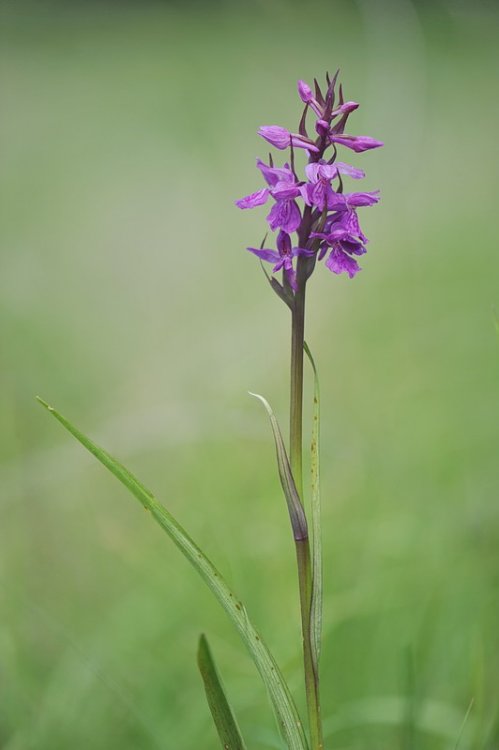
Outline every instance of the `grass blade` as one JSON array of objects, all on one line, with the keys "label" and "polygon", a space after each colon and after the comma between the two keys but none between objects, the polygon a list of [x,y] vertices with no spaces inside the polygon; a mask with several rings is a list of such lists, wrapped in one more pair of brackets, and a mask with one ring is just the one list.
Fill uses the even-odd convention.
[{"label": "grass blade", "polygon": [[197,659],[199,668],[204,684],[208,704],[224,750],[246,750],[243,740],[234,715],[226,697],[224,689],[213,659],[206,637],[201,635],[199,641]]},{"label": "grass blade", "polygon": [[250,653],[268,691],[280,730],[290,750],[309,750],[298,713],[288,687],[272,655],[251,623],[244,606],[230,589],[216,568],[164,506],[157,501],[151,492],[142,485],[140,481],[112,456],[95,444],[52,407],[38,397],[39,402],[92,454],[133,494],[174,542],[204,580],[235,626]]},{"label": "grass blade", "polygon": [[308,539],[308,534],[307,523],[303,506],[300,499],[292,474],[289,461],[280,429],[276,418],[270,405],[264,397],[254,393],[249,393],[262,402],[269,416],[274,438],[276,450],[279,474],[289,513],[292,528],[295,541],[304,541]]},{"label": "grass blade", "polygon": [[304,341],[304,348],[313,370],[314,378],[313,420],[311,446],[311,509],[312,583],[311,624],[312,645],[314,653],[315,663],[317,674],[321,650],[323,599],[323,573],[321,523],[320,470],[319,442],[320,436],[320,396],[318,375],[315,363],[308,345]]}]

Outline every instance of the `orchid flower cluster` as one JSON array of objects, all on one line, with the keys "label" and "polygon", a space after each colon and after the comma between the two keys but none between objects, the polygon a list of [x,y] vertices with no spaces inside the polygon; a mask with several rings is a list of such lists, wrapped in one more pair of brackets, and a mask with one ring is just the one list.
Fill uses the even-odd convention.
[{"label": "orchid flower cluster", "polygon": [[[336,103],[337,73],[332,80],[327,76],[327,88],[324,95],[315,79],[315,93],[302,79],[298,83],[298,92],[305,108],[296,134],[280,126],[262,126],[258,134],[278,150],[290,149],[290,160],[281,167],[276,167],[270,154],[268,165],[258,158],[257,166],[268,186],[235,202],[240,209],[255,208],[268,202],[270,197],[274,202],[267,219],[271,232],[278,231],[275,250],[265,247],[246,248],[264,261],[273,263],[273,273],[283,270],[284,284],[296,293],[298,281],[293,261],[298,257],[310,258],[307,276],[312,272],[316,260],[320,261],[326,258],[325,265],[336,274],[347,273],[351,279],[361,270],[356,258],[366,252],[367,239],[361,230],[356,208],[373,205],[379,201],[379,192],[343,192],[343,175],[357,180],[365,176],[363,170],[337,160],[337,146],[343,146],[359,153],[382,146],[382,142],[367,136],[355,136],[344,134],[349,115],[360,106],[354,101],[345,101],[340,84]],[[304,149],[308,154],[308,163],[305,168],[305,180],[300,180],[295,169],[294,149]],[[315,117],[315,138],[311,138],[307,133],[306,119],[309,109]],[[297,233],[297,243],[291,240],[292,233]]]}]

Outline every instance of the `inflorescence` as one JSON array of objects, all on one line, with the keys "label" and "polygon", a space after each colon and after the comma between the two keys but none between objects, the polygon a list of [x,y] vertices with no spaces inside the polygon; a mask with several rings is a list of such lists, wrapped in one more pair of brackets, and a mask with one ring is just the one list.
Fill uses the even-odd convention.
[{"label": "inflorescence", "polygon": [[[336,103],[337,73],[331,80],[327,74],[327,89],[324,96],[316,79],[314,93],[304,81],[298,81],[298,93],[305,107],[297,133],[292,133],[280,126],[262,126],[258,134],[278,150],[290,149],[290,160],[281,167],[276,167],[270,154],[268,165],[258,158],[257,165],[268,186],[235,202],[242,209],[253,208],[264,204],[271,198],[274,202],[266,219],[272,232],[278,231],[275,250],[264,247],[247,249],[262,260],[273,263],[273,273],[283,270],[283,283],[296,293],[298,286],[297,272],[292,261],[300,256],[309,258],[312,266],[307,275],[311,273],[316,260],[320,261],[326,257],[325,265],[336,274],[347,273],[351,279],[361,270],[355,258],[366,253],[367,239],[360,228],[356,208],[373,205],[379,201],[379,191],[343,193],[343,176],[360,179],[366,176],[362,170],[337,160],[337,146],[344,146],[358,153],[384,145],[371,137],[346,135],[344,131],[349,115],[360,106],[352,101],[345,102],[340,84]],[[304,149],[308,154],[308,163],[305,168],[306,180],[299,180],[295,168],[295,149]],[[312,139],[307,133],[306,119],[309,109],[314,113],[316,138]],[[291,235],[297,233],[297,242],[293,243]]]}]

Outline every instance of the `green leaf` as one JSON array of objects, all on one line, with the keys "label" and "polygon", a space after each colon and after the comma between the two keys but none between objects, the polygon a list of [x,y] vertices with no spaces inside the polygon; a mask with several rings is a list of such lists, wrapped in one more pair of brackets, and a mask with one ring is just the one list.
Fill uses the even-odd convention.
[{"label": "green leaf", "polygon": [[266,399],[262,396],[254,393],[249,393],[262,402],[269,416],[274,437],[279,474],[289,513],[292,528],[295,541],[303,541],[308,539],[308,534],[307,523],[303,506],[300,499],[292,474],[289,461],[280,429],[276,418],[272,409]]},{"label": "green leaf", "polygon": [[251,623],[243,604],[230,589],[216,568],[164,506],[159,503],[148,489],[120,463],[105,451],[96,445],[46,402],[38,398],[41,404],[136,497],[143,506],[170,537],[204,580],[235,626],[250,653],[268,691],[280,730],[290,750],[309,750],[298,713],[288,687],[271,653]]},{"label": "green leaf", "polygon": [[206,637],[201,635],[199,641],[197,659],[199,668],[204,684],[208,704],[224,750],[245,750],[245,745],[232,710],[227,700],[223,686],[212,656]]},{"label": "green leaf", "polygon": [[312,538],[311,542],[312,550],[312,591],[311,614],[311,631],[312,647],[314,655],[316,672],[318,675],[318,668],[320,657],[322,632],[323,592],[323,573],[321,523],[320,470],[319,442],[320,438],[320,396],[318,375],[315,363],[308,345],[304,341],[304,348],[313,370],[314,378],[313,420],[311,446],[311,516]]},{"label": "green leaf", "polygon": [[265,275],[270,285],[274,291],[289,308],[292,309],[293,298],[285,288],[279,283],[277,279],[269,275],[262,261],[260,261],[261,268]]}]

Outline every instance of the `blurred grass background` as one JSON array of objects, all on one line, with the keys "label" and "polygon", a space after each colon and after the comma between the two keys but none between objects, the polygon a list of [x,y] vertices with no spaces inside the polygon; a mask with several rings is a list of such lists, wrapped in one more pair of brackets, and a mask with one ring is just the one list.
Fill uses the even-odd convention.
[{"label": "blurred grass background", "polygon": [[474,701],[460,744],[461,750],[497,749],[499,742],[499,477],[497,453],[499,348],[491,309],[499,300],[496,229],[498,100],[498,6],[487,2],[374,0],[259,3],[1,3],[2,158],[0,568],[0,746],[5,750],[218,748],[194,659],[198,633],[208,634],[251,750],[280,747],[261,683],[225,617],[179,554],[124,490],[35,404],[40,393],[145,480],[226,573],[274,651],[303,707],[294,554],[276,475],[270,432],[262,409],[245,394],[250,389],[266,394],[285,421],[288,383],[288,317],[244,247],[261,241],[265,211],[238,212],[232,200],[260,187],[254,159],[267,153],[255,130],[263,123],[294,127],[301,112],[294,83],[340,66],[346,95],[363,106],[351,119],[351,131],[384,139],[385,149],[349,159],[367,169],[366,189],[382,189],[382,203],[361,217],[372,244],[354,283],[319,268],[310,285],[308,339],[321,369],[323,402],[323,479],[326,604],[322,675],[327,749],[454,749],[469,702]]}]

